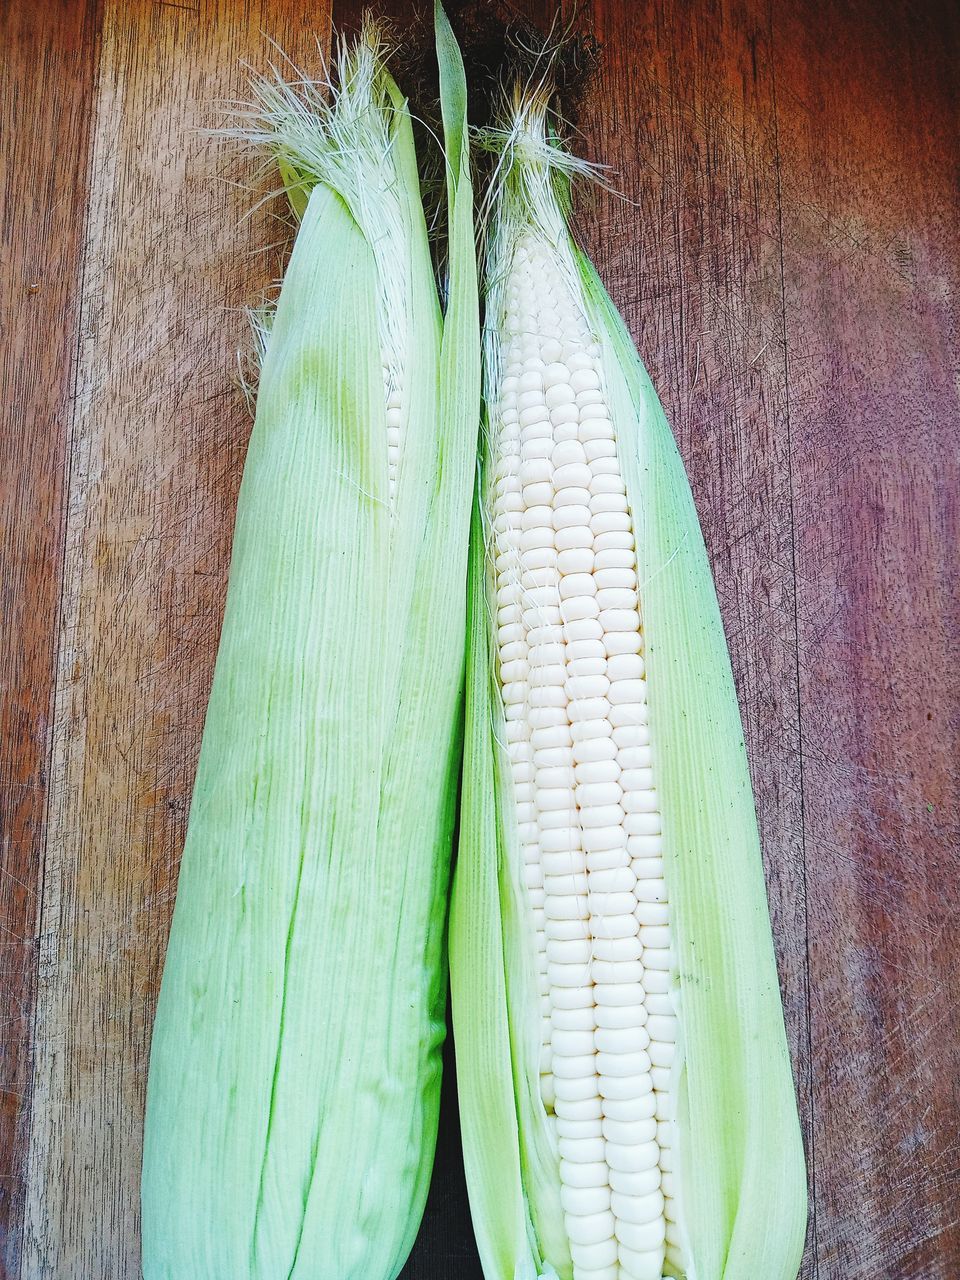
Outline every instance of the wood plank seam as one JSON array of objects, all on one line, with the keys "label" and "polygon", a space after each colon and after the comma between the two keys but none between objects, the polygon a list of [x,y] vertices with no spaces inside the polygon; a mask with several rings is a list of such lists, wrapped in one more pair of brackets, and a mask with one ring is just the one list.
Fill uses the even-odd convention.
[{"label": "wood plank seam", "polygon": [[800,840],[802,870],[805,949],[804,982],[806,1022],[806,1086],[809,1111],[805,1124],[809,1188],[809,1214],[805,1260],[812,1268],[812,1280],[819,1280],[819,1263],[817,1233],[817,1192],[815,1098],[814,1088],[810,958],[810,937],[807,862],[808,851],[805,812],[804,769],[804,752],[800,656],[799,586],[797,576],[796,523],[796,498],[793,462],[790,386],[790,354],[788,344],[784,249],[783,202],[776,50],[774,23],[777,0],[768,0],[768,35],[771,63],[771,84],[776,182],[781,311],[781,341],[783,352],[787,475],[790,498],[791,554],[791,574],[793,582],[793,614],[798,765]]},{"label": "wood plank seam", "polygon": [[[65,425],[63,487],[60,537],[59,604],[50,658],[51,678],[47,740],[45,748],[46,774],[48,783],[44,805],[42,850],[39,862],[37,904],[35,928],[35,993],[39,992],[43,980],[46,898],[50,826],[56,794],[55,779],[56,728],[58,724],[63,684],[61,661],[67,615],[67,584],[68,542],[74,473],[74,444],[77,430],[81,388],[83,335],[86,321],[85,306],[89,250],[89,218],[93,193],[88,183],[84,203],[83,232],[75,283],[76,305],[68,421]],[[99,74],[102,30],[103,0],[88,0],[84,45],[89,51],[89,74],[95,97]],[[85,139],[83,174],[91,175],[95,140],[93,99],[91,100]],[[31,1139],[28,1144],[24,1164],[24,1183],[29,1194],[34,1152],[32,1116],[33,1076],[31,1072],[31,1100],[27,1124]],[[41,1002],[35,997],[30,1044],[33,1054],[38,1043]],[[20,1280],[33,1280],[24,1271],[26,1252],[24,1247],[20,1252]],[[26,1194],[23,1229],[25,1246],[28,1227],[27,1207],[30,1196]]]},{"label": "wood plank seam", "polygon": [[[74,559],[69,543],[75,479],[75,450],[81,406],[81,378],[83,374],[83,338],[87,320],[86,289],[90,244],[91,194],[87,195],[76,290],[78,298],[70,411],[65,438],[60,570],[60,600],[51,657],[53,675],[46,760],[48,785],[45,803],[43,853],[39,868],[36,928],[36,993],[31,1041],[34,1052],[43,1035],[41,990],[56,966],[47,944],[55,935],[47,920],[60,910],[60,900],[50,903],[50,870],[49,861],[51,820],[62,798],[65,770],[58,765],[57,752],[60,742],[56,726],[70,722],[65,710],[73,682],[64,676],[65,635],[73,603],[69,583],[79,586],[81,574],[67,572]],[[21,1280],[35,1280],[31,1270],[24,1271],[29,1248],[40,1251],[42,1236],[33,1217],[30,1193],[34,1186],[33,1175],[37,1157],[36,1131],[32,1122],[36,1082],[36,1062],[31,1087],[30,1137],[25,1162],[26,1205],[24,1219],[24,1245],[21,1256]],[[93,62],[93,82],[96,87],[99,71],[101,2],[95,0],[96,32],[90,43]],[[88,128],[86,172],[92,172],[96,130]],[[46,1257],[38,1251],[34,1256],[46,1265]]]},{"label": "wood plank seam", "polygon": [[[17,732],[36,729],[36,777],[28,784],[42,794],[36,809],[36,823],[18,828],[14,806],[2,816],[15,844],[4,844],[4,871],[35,900],[25,904],[22,920],[24,956],[16,1012],[4,1026],[10,1038],[3,1051],[23,1086],[14,1097],[15,1111],[4,1116],[4,1136],[12,1129],[10,1146],[4,1145],[3,1181],[11,1183],[0,1210],[0,1271],[6,1280],[26,1280],[22,1252],[29,1171],[28,1139],[32,1120],[40,943],[39,934],[51,795],[50,768],[55,730],[54,713],[66,501],[65,472],[77,368],[76,351],[80,328],[79,287],[82,238],[72,229],[86,209],[91,103],[96,72],[98,4],[91,0],[78,4],[61,3],[30,12],[13,7],[8,15],[14,35],[6,50],[13,58],[12,97],[22,145],[35,148],[29,192],[8,187],[4,194],[11,203],[52,195],[12,238],[24,237],[37,253],[36,261],[21,263],[18,243],[7,262],[14,270],[9,283],[17,287],[16,266],[31,266],[27,296],[35,299],[45,284],[45,292],[19,320],[33,334],[39,306],[43,329],[37,333],[20,375],[37,374],[7,406],[15,432],[18,413],[34,413],[20,424],[36,434],[21,437],[34,458],[56,470],[36,473],[45,488],[40,507],[14,509],[12,522],[34,520],[25,537],[33,543],[32,555],[50,554],[43,566],[49,585],[50,618],[43,661],[30,666],[28,625],[46,625],[46,596],[29,600],[30,623],[14,635],[14,677],[27,675],[30,687],[12,688],[14,697],[36,697],[36,726],[17,721]],[[16,878],[7,868],[24,856],[30,857],[30,882]],[[24,86],[18,73],[37,90],[33,98],[19,96]],[[22,739],[2,744],[14,752],[26,746]],[[57,360],[52,372],[43,368],[44,354]],[[28,53],[26,69],[16,61],[20,52]],[[49,400],[34,400],[38,391],[50,392]],[[2,442],[16,451],[15,434]],[[11,122],[15,163],[17,135]],[[14,999],[12,986],[3,999]]]},{"label": "wood plank seam", "polygon": [[[101,199],[88,201],[85,214],[78,312],[77,355],[66,467],[61,603],[58,626],[49,773],[47,832],[61,842],[65,839],[65,816],[70,810],[71,763],[82,755],[86,739],[84,672],[75,672],[85,582],[87,501],[90,496],[92,432],[86,421],[93,411],[100,372],[93,349],[99,335],[100,291],[91,296],[90,261],[110,232],[111,216],[108,197],[114,190],[109,143],[100,124],[110,67],[102,60],[104,3],[99,0],[93,106],[86,166]],[[48,1061],[37,1060],[34,1073],[34,1098],[38,1102],[30,1128],[22,1280],[33,1280],[62,1275],[68,1243],[65,1218],[51,1224],[47,1211],[51,1156],[59,1138],[52,1132],[52,1117],[68,1106],[67,1099],[53,1096],[49,1087],[58,1079],[66,1085],[73,1065],[68,1059],[57,1070],[51,1059],[70,1052],[69,1021],[60,1011],[70,1006],[69,979],[58,970],[58,953],[64,933],[64,877],[79,870],[81,850],[72,846],[73,867],[51,862],[48,838],[48,855],[44,860],[38,936],[38,964],[34,1043],[43,1047]],[[41,1021],[43,1014],[64,1038],[52,1043]]]}]

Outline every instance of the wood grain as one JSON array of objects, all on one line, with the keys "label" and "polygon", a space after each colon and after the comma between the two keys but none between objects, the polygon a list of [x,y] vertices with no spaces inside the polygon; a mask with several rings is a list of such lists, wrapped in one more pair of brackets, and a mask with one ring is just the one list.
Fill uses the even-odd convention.
[{"label": "wood grain", "polygon": [[[949,994],[960,959],[956,743],[960,735],[957,344],[960,19],[945,0],[824,5],[811,0],[591,0],[578,19],[603,41],[604,74],[582,120],[581,148],[611,166],[623,200],[601,191],[580,209],[582,236],[629,323],[666,406],[690,472],[715,570],[742,705],[758,804],[790,1040],[810,1160],[812,1216],[803,1280],[954,1280],[960,1269],[960,1016]],[[13,2],[0,15],[5,64],[0,166],[6,205],[0,263],[4,342],[0,348],[0,608],[0,850],[0,1277],[9,1280],[137,1280],[140,1134],[149,1036],[222,608],[235,497],[249,424],[233,375],[246,304],[276,275],[286,231],[268,206],[249,218],[251,169],[196,131],[216,122],[214,103],[242,91],[241,59],[265,67],[272,37],[304,65],[328,37],[328,5],[276,0],[64,0],[39,6]],[[437,1164],[423,1229],[403,1280],[481,1280],[467,1216],[449,1052]],[[357,0],[335,0],[336,20],[356,23]],[[517,8],[543,22],[547,0],[525,0]],[[408,31],[410,0],[385,6]]]},{"label": "wood grain", "polygon": [[776,9],[773,26],[782,203],[789,437],[794,509],[801,703],[803,812],[809,908],[816,1226],[813,1274],[825,1280],[953,1280],[960,1272],[960,1009],[953,997],[960,958],[960,843],[957,744],[960,739],[960,466],[956,301],[960,284],[960,202],[958,198],[960,17],[951,5],[855,2],[841,7],[799,3],[791,15]]},{"label": "wood grain", "polygon": [[[43,876],[33,1095],[22,1280],[85,1280],[139,1275],[138,1218],[139,1159],[148,1044],[204,710],[219,630],[234,504],[249,422],[236,382],[236,351],[246,323],[237,308],[258,296],[276,272],[276,258],[256,251],[287,232],[266,214],[245,218],[257,196],[230,183],[252,179],[251,165],[237,169],[197,128],[216,124],[215,103],[242,91],[241,58],[266,66],[266,30],[294,56],[309,54],[311,40],[297,6],[180,5],[117,2],[103,4],[84,249],[78,390],[69,452],[65,565],[52,749],[52,793]],[[313,7],[310,25],[326,40],[324,8]]]},{"label": "wood grain", "polygon": [[29,1108],[39,881],[44,857],[50,721],[60,588],[66,449],[75,366],[83,214],[87,186],[86,153],[96,51],[93,4],[55,3],[38,6],[4,6],[0,11],[0,46],[5,66],[0,81],[0,190],[4,194],[0,243],[0,645],[0,1123],[0,1271],[16,1268],[22,1217]]}]

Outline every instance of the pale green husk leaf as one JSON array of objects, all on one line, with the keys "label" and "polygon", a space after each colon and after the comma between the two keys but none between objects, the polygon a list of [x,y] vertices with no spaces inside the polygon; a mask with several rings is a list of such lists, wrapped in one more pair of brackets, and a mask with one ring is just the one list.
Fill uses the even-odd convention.
[{"label": "pale green husk leaf", "polygon": [[[383,67],[382,50],[367,30],[341,62],[340,94],[331,111],[297,116],[304,143],[284,152],[303,182],[302,219],[268,340],[238,507],[228,596],[153,1040],[143,1166],[143,1270],[147,1280],[392,1280],[406,1260],[422,1214],[435,1145],[446,979],[443,942],[461,732],[466,560],[479,400],[478,324],[469,173],[459,148],[452,177],[449,311],[442,335],[407,106]],[[400,469],[393,501],[388,494],[383,365],[388,356],[401,377],[404,397]],[[338,159],[345,172],[320,162],[340,123],[335,114],[350,84],[367,102],[347,123],[361,136],[369,123],[368,150]],[[353,198],[384,140],[390,149],[388,214],[370,210],[378,189],[367,187],[363,209]],[[274,142],[286,120],[273,115]]]}]

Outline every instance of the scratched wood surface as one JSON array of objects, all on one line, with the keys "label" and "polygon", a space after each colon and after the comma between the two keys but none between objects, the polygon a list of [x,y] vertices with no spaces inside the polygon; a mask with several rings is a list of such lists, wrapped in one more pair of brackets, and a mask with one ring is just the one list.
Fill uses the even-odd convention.
[{"label": "scratched wood surface", "polygon": [[72,410],[73,368],[79,321],[79,289],[87,183],[86,161],[95,56],[95,27],[83,5],[52,5],[42,17],[26,7],[7,6],[0,10],[0,41],[4,65],[0,80],[0,187],[3,193],[0,275],[0,605],[0,1105],[0,1270],[17,1275],[30,1115],[32,1034],[38,957],[37,914],[44,855],[53,681],[58,629],[64,504],[67,487],[67,439]]},{"label": "scratched wood surface", "polygon": [[[603,43],[603,73],[581,121],[583,150],[614,167],[622,199],[600,191],[580,209],[581,235],[628,320],[665,403],[690,471],[714,566],[740,694],[757,796],[789,1034],[810,1167],[811,1221],[803,1280],[954,1280],[960,1273],[960,1013],[954,994],[960,961],[958,439],[960,18],[947,1],[853,0],[842,6],[803,0],[592,0],[579,18]],[[249,425],[234,375],[243,303],[257,299],[277,273],[286,230],[269,204],[248,218],[253,170],[197,132],[243,84],[242,61],[264,68],[274,39],[307,66],[330,35],[328,5],[277,0],[153,3],[143,0],[12,0],[0,13],[3,76],[0,403],[0,1275],[5,1280],[137,1280],[137,1187],[148,1040],[221,613],[233,507]],[[450,1070],[434,1187],[406,1280],[480,1280],[466,1212]],[[334,18],[354,21],[358,5],[336,0]]]}]

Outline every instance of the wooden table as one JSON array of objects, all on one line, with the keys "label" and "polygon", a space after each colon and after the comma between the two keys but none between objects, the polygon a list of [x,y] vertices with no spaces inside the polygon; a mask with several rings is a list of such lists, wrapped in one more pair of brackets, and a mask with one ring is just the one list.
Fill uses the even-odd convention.
[{"label": "wooden table", "polygon": [[[580,217],[584,240],[640,344],[688,464],[716,574],[744,715],[756,788],[790,1040],[809,1157],[812,1208],[806,1280],[955,1280],[960,1273],[960,867],[958,811],[958,200],[960,17],[948,0],[593,0],[581,14],[604,44],[603,77],[582,123],[585,152],[612,165],[625,201],[600,191]],[[251,167],[201,136],[216,101],[243,93],[242,58],[261,69],[272,55],[266,34],[311,69],[330,33],[326,0],[9,0],[0,18],[4,70],[0,170],[3,196],[0,481],[2,504],[0,999],[0,1269],[6,1280],[131,1280],[139,1275],[137,1194],[146,1055],[223,600],[233,507],[250,423],[235,383],[241,312],[278,272],[283,231],[268,207],[249,217]],[[450,1104],[426,1224],[405,1277],[477,1280]]]}]

